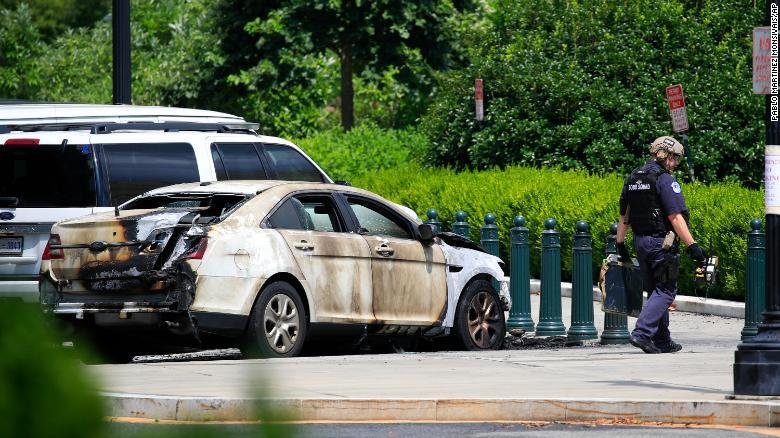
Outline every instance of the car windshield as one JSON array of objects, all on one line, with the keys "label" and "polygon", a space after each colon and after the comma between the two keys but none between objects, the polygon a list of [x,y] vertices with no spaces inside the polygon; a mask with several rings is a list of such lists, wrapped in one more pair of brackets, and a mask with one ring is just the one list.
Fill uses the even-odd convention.
[{"label": "car windshield", "polygon": [[97,205],[93,153],[90,145],[67,144],[63,145],[33,145],[0,145],[0,199],[9,206],[24,207],[89,207]]},{"label": "car windshield", "polygon": [[162,194],[140,197],[127,202],[120,207],[121,210],[152,209],[181,209],[185,210],[196,211],[203,216],[222,216],[236,208],[250,197],[244,194],[220,193],[177,193],[175,194]]}]

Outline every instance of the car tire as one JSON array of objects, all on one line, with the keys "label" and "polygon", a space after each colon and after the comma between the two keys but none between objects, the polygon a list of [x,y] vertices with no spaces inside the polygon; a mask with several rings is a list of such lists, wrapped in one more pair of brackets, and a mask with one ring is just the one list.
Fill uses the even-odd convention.
[{"label": "car tire", "polygon": [[506,333],[506,324],[503,310],[498,296],[490,281],[480,279],[470,282],[461,295],[455,314],[455,342],[467,351],[495,350],[500,349],[503,345]]},{"label": "car tire", "polygon": [[267,358],[278,357],[292,357],[297,356],[301,353],[308,330],[308,321],[305,308],[298,292],[292,285],[283,281],[278,281],[265,286],[256,300],[251,315],[246,333],[246,349],[250,356]]}]

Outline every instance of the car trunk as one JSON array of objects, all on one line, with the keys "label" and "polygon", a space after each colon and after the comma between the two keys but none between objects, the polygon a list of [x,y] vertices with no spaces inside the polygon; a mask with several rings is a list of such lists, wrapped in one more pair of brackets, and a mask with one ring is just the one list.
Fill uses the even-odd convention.
[{"label": "car trunk", "polygon": [[[52,233],[59,236],[62,259],[52,257],[51,270],[57,280],[80,281],[85,289],[93,291],[108,291],[139,292],[164,289],[169,279],[173,262],[183,255],[199,237],[186,233],[193,228],[193,221],[198,213],[186,210],[173,209],[169,210],[134,210],[121,212],[119,216],[107,213],[64,222],[54,226]],[[49,251],[57,251],[56,244]]]}]

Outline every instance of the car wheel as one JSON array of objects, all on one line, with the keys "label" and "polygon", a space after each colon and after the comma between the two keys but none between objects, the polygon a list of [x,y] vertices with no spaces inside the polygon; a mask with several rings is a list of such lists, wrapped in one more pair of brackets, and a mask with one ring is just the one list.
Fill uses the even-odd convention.
[{"label": "car wheel", "polygon": [[477,280],[470,283],[461,295],[456,311],[455,320],[455,335],[462,347],[470,351],[501,349],[506,333],[506,325],[504,315],[498,295],[492,286],[491,282],[484,280]]},{"label": "car wheel", "polygon": [[283,281],[268,284],[257,299],[253,308],[247,333],[248,352],[255,357],[291,357],[299,355],[302,349],[307,332],[307,319],[306,312],[299,294],[293,286]]}]

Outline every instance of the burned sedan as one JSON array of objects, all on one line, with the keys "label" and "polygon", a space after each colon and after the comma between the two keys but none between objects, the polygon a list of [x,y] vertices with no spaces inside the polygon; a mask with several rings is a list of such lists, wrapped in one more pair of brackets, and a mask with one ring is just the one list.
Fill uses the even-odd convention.
[{"label": "burned sedan", "polygon": [[499,259],[480,250],[476,245],[452,235],[438,235],[403,208],[365,190],[341,185],[279,181],[223,181],[185,184],[156,189],[131,200],[111,212],[95,214],[55,224],[45,252],[40,285],[42,304],[59,319],[96,331],[166,330],[197,339],[206,334],[232,338],[250,355],[266,357],[298,356],[312,326],[322,323],[358,326],[365,334],[410,335],[432,338],[449,336],[466,350],[500,349],[506,332],[504,313],[511,305],[506,287],[493,288],[503,277]]}]

